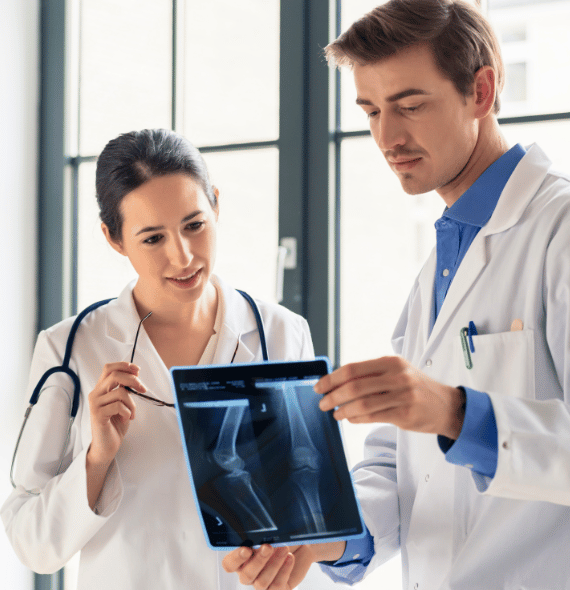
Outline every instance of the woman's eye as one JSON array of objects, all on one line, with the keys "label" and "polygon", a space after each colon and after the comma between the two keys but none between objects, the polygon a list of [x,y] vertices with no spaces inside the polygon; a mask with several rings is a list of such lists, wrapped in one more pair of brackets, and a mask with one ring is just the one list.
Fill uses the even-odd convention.
[{"label": "woman's eye", "polygon": [[186,228],[192,230],[192,231],[196,231],[201,228],[204,224],[204,222],[202,221],[197,221],[187,224]]},{"label": "woman's eye", "polygon": [[162,238],[162,236],[160,235],[153,235],[143,241],[143,243],[151,245],[158,243]]}]

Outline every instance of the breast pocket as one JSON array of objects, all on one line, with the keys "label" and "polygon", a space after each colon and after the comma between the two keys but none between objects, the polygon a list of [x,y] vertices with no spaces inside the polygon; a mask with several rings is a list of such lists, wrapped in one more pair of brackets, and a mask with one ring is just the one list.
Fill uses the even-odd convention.
[{"label": "breast pocket", "polygon": [[522,398],[534,399],[535,393],[534,335],[532,330],[523,330],[493,334],[474,336],[473,343],[475,351],[471,353],[472,369],[467,368],[460,337],[458,334],[453,349],[453,361],[457,378],[457,384],[488,393],[504,394]]}]

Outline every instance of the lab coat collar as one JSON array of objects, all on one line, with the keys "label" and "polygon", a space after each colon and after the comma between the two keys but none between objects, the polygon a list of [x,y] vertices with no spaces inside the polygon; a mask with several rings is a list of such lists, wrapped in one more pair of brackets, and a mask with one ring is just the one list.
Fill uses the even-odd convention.
[{"label": "lab coat collar", "polygon": [[[436,341],[460,305],[462,301],[487,264],[488,260],[488,252],[486,246],[486,236],[506,231],[517,223],[544,180],[551,165],[550,161],[538,145],[534,144],[526,148],[527,151],[511,175],[500,197],[496,207],[489,221],[476,236],[459,267],[431,331],[430,327],[433,313],[423,315],[424,333],[429,335],[427,339],[426,350]],[[434,310],[434,280],[436,269],[436,256],[435,248],[420,275],[420,289],[422,301],[430,303],[427,309]]]},{"label": "lab coat collar", "polygon": [[239,339],[239,343],[233,363],[245,363],[250,362],[254,359],[255,355],[246,345],[243,340],[243,336],[253,331],[257,331],[257,324],[252,310],[249,304],[239,292],[217,276],[213,275],[211,280],[217,289],[224,306],[224,317],[218,340],[218,345],[214,355],[213,364],[228,364],[232,357]]},{"label": "lab coat collar", "polygon": [[535,143],[526,148],[527,152],[523,157],[507,182],[493,214],[486,226],[482,229],[481,233],[486,236],[502,232],[514,226],[521,218],[525,210],[543,182],[552,164],[544,152]]},{"label": "lab coat collar", "polygon": [[[244,335],[257,330],[257,324],[249,303],[232,287],[214,274],[210,279],[217,289],[223,311],[223,320],[214,357],[213,364],[228,364],[233,356],[239,336],[240,342],[233,363],[242,363],[251,362],[255,355],[244,343],[242,339]],[[106,335],[110,338],[132,348],[138,324],[140,320],[132,294],[136,279],[125,287],[117,299],[108,304],[106,324]],[[140,345],[145,335],[143,326],[140,337]]]}]

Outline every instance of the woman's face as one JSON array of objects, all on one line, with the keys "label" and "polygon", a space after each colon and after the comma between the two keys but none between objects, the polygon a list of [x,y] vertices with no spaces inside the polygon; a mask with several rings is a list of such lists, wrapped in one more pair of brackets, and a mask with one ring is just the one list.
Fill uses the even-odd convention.
[{"label": "woman's face", "polygon": [[188,174],[176,173],[154,177],[126,195],[121,202],[121,211],[123,220],[121,242],[115,242],[110,237],[107,227],[103,223],[103,231],[113,248],[128,257],[139,277],[135,290],[135,295],[154,307],[170,301],[182,303],[196,301],[200,298],[209,280],[215,263],[218,209],[214,210],[199,183]]}]

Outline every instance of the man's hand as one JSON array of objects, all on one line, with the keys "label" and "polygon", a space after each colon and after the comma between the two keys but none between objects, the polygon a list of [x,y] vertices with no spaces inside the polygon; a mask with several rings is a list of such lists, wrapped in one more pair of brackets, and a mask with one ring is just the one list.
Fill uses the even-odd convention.
[{"label": "man's hand", "polygon": [[263,545],[259,548],[254,550],[246,547],[239,548],[232,551],[225,556],[222,563],[225,571],[237,573],[241,584],[254,586],[255,590],[292,590],[304,579],[311,565],[318,561],[335,561],[342,557],[346,545],[343,540],[329,543],[274,548],[269,545]]},{"label": "man's hand", "polygon": [[334,417],[338,420],[346,418],[352,423],[365,423],[380,422],[391,423],[405,430],[439,434],[455,440],[459,437],[463,423],[465,404],[465,395],[462,390],[439,383],[433,380],[400,357],[383,357],[373,360],[348,364],[321,378],[314,388],[317,393],[325,394],[319,406],[324,412],[338,407],[334,412]]}]

